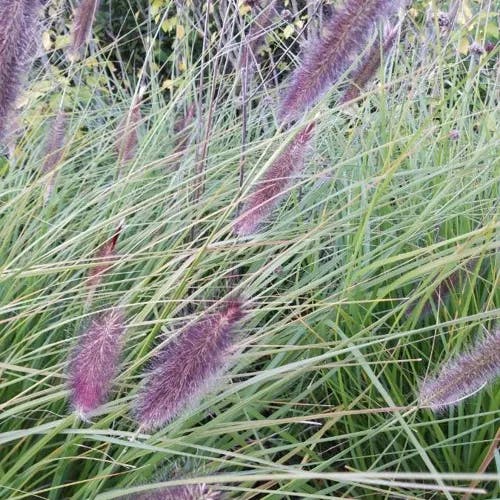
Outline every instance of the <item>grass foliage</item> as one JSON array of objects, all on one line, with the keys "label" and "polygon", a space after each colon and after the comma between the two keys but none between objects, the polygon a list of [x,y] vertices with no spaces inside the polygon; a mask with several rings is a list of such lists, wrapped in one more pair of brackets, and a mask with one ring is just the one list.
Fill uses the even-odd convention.
[{"label": "grass foliage", "polygon": [[[422,28],[410,21],[377,76],[354,105],[335,106],[343,88],[334,88],[296,127],[286,131],[276,126],[277,80],[258,71],[249,91],[244,152],[241,145],[242,116],[237,70],[242,25],[236,2],[223,2],[229,9],[217,11],[223,26],[208,37],[203,54],[189,53],[189,36],[179,40],[175,49],[187,63],[180,86],[166,92],[155,78],[155,55],[149,50],[160,32],[153,18],[137,18],[138,30],[150,25],[149,38],[142,38],[146,64],[124,83],[110,69],[109,55],[120,47],[120,37],[110,46],[91,42],[91,56],[69,66],[68,81],[40,64],[34,68],[21,118],[23,129],[12,156],[1,163],[0,192],[0,498],[112,499],[154,485],[206,482],[234,498],[460,498],[471,486],[487,492],[487,498],[498,497],[498,435],[500,393],[494,384],[439,415],[418,406],[418,389],[424,377],[495,327],[498,312],[498,145],[495,129],[498,80],[493,66],[498,50],[481,55],[460,56],[453,50],[464,34],[457,26],[448,38],[429,41]],[[233,366],[201,403],[154,434],[138,433],[131,409],[145,370],[161,347],[182,327],[237,293],[249,301],[248,316],[239,330]],[[127,317],[126,347],[112,398],[85,424],[69,412],[66,359],[92,314],[121,306]],[[238,211],[258,179],[300,127],[315,119],[316,141],[305,166],[272,219],[255,236],[236,237],[232,229]],[[117,127],[132,105],[142,83],[134,76],[148,74],[135,157],[120,167],[116,154]],[[63,101],[66,113],[66,139],[51,198],[44,199],[53,172],[43,172],[48,128]],[[87,282],[90,269],[100,264],[95,253],[123,222],[115,256],[89,307]],[[197,110],[184,155],[176,153],[175,124],[194,102]],[[461,268],[460,278],[449,295],[438,300],[433,293],[441,282]],[[489,3],[483,0],[474,18],[479,27],[491,21]],[[190,16],[188,8],[177,2],[178,15],[187,25],[203,21],[203,14]],[[282,45],[282,61],[295,64],[295,56]],[[48,54],[51,62],[64,61],[60,49]],[[166,7],[165,20],[175,8],[174,2]],[[239,187],[239,167],[245,172]]]}]

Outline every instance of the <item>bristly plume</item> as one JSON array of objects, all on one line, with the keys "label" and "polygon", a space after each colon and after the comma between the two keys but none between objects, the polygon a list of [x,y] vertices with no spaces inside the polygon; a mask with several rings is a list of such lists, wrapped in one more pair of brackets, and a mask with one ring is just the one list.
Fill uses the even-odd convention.
[{"label": "bristly plume", "polygon": [[278,15],[276,0],[270,0],[262,9],[252,22],[249,32],[244,41],[242,47],[240,66],[244,80],[248,80],[253,73],[258,59],[258,51],[263,44],[266,36]]},{"label": "bristly plume", "polygon": [[429,407],[434,410],[440,410],[453,405],[476,392],[489,382],[500,376],[500,329],[497,328],[493,333],[488,335],[485,339],[472,350],[445,364],[434,378],[427,378],[422,384],[420,390],[420,404],[425,407]]},{"label": "bristly plume", "polygon": [[172,168],[177,168],[182,157],[185,153],[190,137],[189,131],[195,117],[196,107],[193,102],[187,109],[187,111],[174,122],[174,132],[175,134],[173,154],[174,158],[174,164]]},{"label": "bristly plume", "polygon": [[119,237],[123,228],[123,223],[116,228],[114,235],[101,246],[96,253],[96,258],[99,263],[90,269],[88,278],[86,284],[89,292],[87,300],[87,304],[91,302],[95,290],[99,285],[107,272],[112,265],[116,257],[116,248]]},{"label": "bristly plume", "polygon": [[172,420],[206,393],[230,361],[233,347],[233,335],[236,323],[244,316],[243,303],[238,299],[227,302],[218,312],[206,314],[163,348],[153,361],[152,369],[146,378],[145,382],[138,395],[135,410],[135,414],[141,429],[151,430],[159,428]]},{"label": "bristly plume", "polygon": [[16,100],[22,87],[23,79],[38,51],[39,36],[41,23],[40,19],[41,3],[37,0],[1,0],[0,5],[0,142],[3,142],[14,114]]},{"label": "bristly plume", "polygon": [[45,196],[46,203],[51,196],[54,189],[56,176],[56,169],[63,157],[65,140],[67,117],[63,110],[59,110],[51,125],[47,139],[45,150],[45,160],[42,169],[43,173],[48,174]]},{"label": "bristly plume", "polygon": [[76,413],[83,419],[87,419],[90,413],[106,402],[114,379],[117,373],[123,344],[125,328],[125,321],[123,312],[117,308],[97,316],[92,320],[89,326],[81,335],[74,351],[70,359],[68,375],[72,406]]},{"label": "bristly plume", "polygon": [[138,131],[139,126],[142,120],[141,107],[143,95],[146,89],[142,86],[138,93],[134,98],[131,107],[125,116],[120,122],[117,128],[116,150],[118,155],[118,163],[120,167],[126,164],[134,158],[139,140]]},{"label": "bristly plume", "polygon": [[159,489],[148,492],[127,497],[127,500],[220,500],[223,495],[219,492],[211,490],[206,484],[191,484],[189,485],[182,485]]},{"label": "bristly plume", "polygon": [[[443,302],[452,294],[454,290],[457,290],[457,286],[462,283],[466,276],[467,271],[472,271],[478,260],[474,258],[464,264],[465,269],[459,268],[442,281],[441,281],[437,287],[432,293],[429,300],[426,300],[420,312],[420,316],[424,317],[433,312],[433,304],[437,305]],[[419,301],[418,299],[410,303],[405,312],[406,317],[411,315],[418,305]]]},{"label": "bristly plume", "polygon": [[71,33],[71,42],[68,51],[68,60],[71,62],[76,62],[84,55],[88,40],[90,37],[95,16],[100,4],[100,0],[81,0],[75,11]]},{"label": "bristly plume", "polygon": [[384,38],[382,46],[381,47],[378,38],[374,43],[358,67],[352,75],[350,84],[340,100],[340,104],[350,101],[359,97],[361,92],[368,83],[374,76],[381,63],[381,55],[387,56],[394,44],[398,33],[398,27],[392,27]]},{"label": "bristly plume", "polygon": [[308,147],[312,138],[315,125],[314,122],[301,130],[292,140],[274,162],[270,165],[257,185],[244,204],[241,213],[234,223],[233,230],[240,236],[253,234],[258,230],[261,224],[265,221],[278,205],[280,201],[292,184],[294,179],[303,168]]},{"label": "bristly plume", "polygon": [[290,84],[286,90],[279,109],[279,120],[284,123],[297,118],[314,105],[317,101],[340,77],[363,49],[372,33],[378,21],[391,14],[395,11],[399,4],[399,0],[346,0],[344,7],[335,12],[331,19],[326,23],[323,36],[316,40],[309,42],[303,51],[303,61],[293,73]]}]

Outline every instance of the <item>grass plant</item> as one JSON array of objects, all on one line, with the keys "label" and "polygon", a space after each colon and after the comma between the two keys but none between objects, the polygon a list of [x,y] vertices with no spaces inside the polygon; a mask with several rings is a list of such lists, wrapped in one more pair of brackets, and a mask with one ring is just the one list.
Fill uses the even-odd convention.
[{"label": "grass plant", "polygon": [[[500,497],[498,439],[500,393],[497,381],[440,414],[419,406],[419,385],[444,362],[473,344],[499,320],[498,223],[497,48],[479,55],[456,52],[463,36],[481,37],[481,28],[492,20],[491,2],[481,0],[468,27],[457,23],[446,37],[427,45],[423,27],[410,17],[398,40],[358,99],[345,106],[338,106],[350,69],[306,117],[315,121],[314,150],[268,222],[249,238],[232,232],[239,208],[252,197],[253,187],[305,123],[283,131],[276,119],[281,83],[298,62],[292,50],[281,46],[278,29],[270,35],[281,50],[280,60],[269,70],[264,62],[256,73],[245,116],[245,148],[242,152],[242,115],[236,95],[242,32],[238,2],[218,0],[211,10],[188,11],[185,2],[166,2],[158,14],[131,1],[138,32],[118,34],[112,44],[92,42],[88,58],[73,62],[68,78],[39,64],[33,69],[20,115],[23,131],[12,155],[0,165],[0,499],[102,500],[195,484],[237,499],[424,498]],[[139,431],[132,409],[145,370],[183,326],[195,323],[213,305],[241,295],[251,305],[238,329],[236,361],[201,402],[154,432]],[[125,343],[111,398],[92,414],[90,423],[81,422],[71,411],[66,365],[68,353],[89,320],[117,306],[126,318]],[[141,129],[129,160],[118,164],[115,133],[143,85]],[[54,171],[42,171],[48,121],[59,107],[63,93],[65,115],[65,147]],[[158,62],[153,43],[162,36],[161,24],[175,14],[194,30],[177,40],[170,59]],[[118,249],[88,301],[89,277],[96,266],[96,252],[120,226]],[[143,42],[144,66],[131,71],[117,56],[128,35]],[[188,109],[195,107],[183,132],[181,156],[174,129],[181,109]],[[168,85],[157,76],[163,63],[177,70],[182,60],[183,72]],[[64,49],[55,47],[46,54],[48,62],[66,64]],[[432,300],[442,282],[452,283],[445,298]],[[203,54],[189,48],[197,36],[203,37]],[[172,472],[180,461],[187,472],[182,478]],[[209,32],[207,17],[213,16],[219,28]],[[448,278],[463,269],[466,279],[455,281]],[[244,153],[244,184],[238,170]],[[54,177],[50,199],[43,194]]]}]

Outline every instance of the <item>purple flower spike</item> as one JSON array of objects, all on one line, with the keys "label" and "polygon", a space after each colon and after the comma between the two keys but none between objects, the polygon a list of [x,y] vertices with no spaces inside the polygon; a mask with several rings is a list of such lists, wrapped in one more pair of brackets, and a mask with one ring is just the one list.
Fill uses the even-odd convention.
[{"label": "purple flower spike", "polygon": [[40,13],[41,3],[36,0],[1,0],[0,5],[0,141],[4,140],[13,117],[15,103],[22,86],[23,79],[37,53],[37,45],[40,29]]},{"label": "purple flower spike", "polygon": [[420,390],[420,404],[438,411],[455,404],[461,400],[472,395],[488,383],[500,375],[500,328],[493,333],[489,335],[470,352],[462,354],[453,361],[446,363],[435,377],[424,380]]},{"label": "purple flower spike", "polygon": [[317,101],[339,78],[347,69],[364,47],[370,37],[377,22],[395,11],[399,4],[399,0],[346,0],[344,7],[335,13],[325,26],[325,32],[322,37],[309,43],[303,50],[303,61],[292,75],[290,84],[282,100],[279,111],[279,118],[281,122],[285,123],[298,118],[304,112],[314,105]]},{"label": "purple flower spike", "polygon": [[127,163],[133,160],[136,152],[139,140],[138,129],[142,119],[141,107],[143,95],[145,88],[141,88],[138,93],[134,98],[131,106],[128,112],[120,122],[117,128],[117,134],[116,149],[118,156],[118,163],[120,168]]},{"label": "purple flower spike", "polygon": [[44,173],[48,173],[49,175],[48,181],[45,192],[45,201],[48,201],[52,194],[55,186],[56,174],[56,169],[63,158],[64,150],[67,121],[67,116],[63,111],[59,111],[54,119],[49,133],[47,138],[45,154],[46,154],[42,169]]},{"label": "purple flower spike", "polygon": [[361,91],[368,83],[372,79],[381,63],[381,55],[387,56],[395,42],[398,31],[398,27],[393,27],[387,34],[384,39],[382,47],[381,48],[378,38],[375,42],[366,55],[358,68],[354,72],[351,78],[352,82],[345,92],[340,101],[342,103],[350,101],[359,97]]},{"label": "purple flower spike", "polygon": [[303,168],[308,147],[313,135],[315,124],[312,123],[300,131],[264,174],[263,178],[244,204],[241,215],[235,220],[234,227],[235,233],[240,236],[253,234],[278,205],[281,199],[293,182],[294,178]]},{"label": "purple flower spike", "polygon": [[88,40],[91,34],[93,22],[101,0],[81,0],[75,12],[73,24],[71,32],[71,44],[68,53],[68,58],[70,62],[75,62],[79,60],[85,51]]},{"label": "purple flower spike", "polygon": [[189,327],[177,338],[168,343],[153,361],[152,370],[148,375],[137,399],[135,413],[141,429],[152,430],[167,424],[190,405],[195,403],[209,388],[228,364],[233,345],[232,335],[236,324],[244,315],[243,306],[241,300],[231,300],[218,312],[203,316],[200,320]]},{"label": "purple flower spike", "polygon": [[106,401],[118,369],[119,360],[123,344],[123,338],[125,330],[123,312],[119,309],[115,309],[98,316],[92,320],[90,325],[80,338],[71,358],[69,369],[69,382],[72,405],[77,414],[83,419],[87,419],[88,414],[96,409]]},{"label": "purple flower spike", "polygon": [[161,489],[133,496],[128,500],[218,500],[222,498],[221,493],[216,491],[210,490],[206,484],[194,484],[192,485],[184,485]]}]

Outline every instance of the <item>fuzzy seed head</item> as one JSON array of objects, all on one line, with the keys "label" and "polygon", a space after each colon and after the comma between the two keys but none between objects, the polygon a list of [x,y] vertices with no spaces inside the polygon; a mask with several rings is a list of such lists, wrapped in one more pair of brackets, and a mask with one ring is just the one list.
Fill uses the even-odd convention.
[{"label": "fuzzy seed head", "polygon": [[141,107],[142,101],[142,96],[141,93],[135,97],[130,109],[123,119],[122,119],[117,128],[117,134],[116,149],[118,156],[118,161],[120,165],[126,164],[134,158],[139,140],[138,129],[142,119]]},{"label": "fuzzy seed head", "polygon": [[272,28],[274,20],[278,17],[277,4],[276,0],[271,0],[259,13],[255,18],[251,26],[248,34],[243,43],[240,64],[241,70],[247,75],[253,74],[258,58],[258,51],[264,43],[266,35]]},{"label": "fuzzy seed head", "polygon": [[323,36],[307,44],[303,51],[303,60],[291,77],[291,81],[283,97],[279,110],[279,118],[281,122],[286,123],[299,117],[317,102],[320,97],[332,86],[347,69],[364,47],[374,29],[377,22],[393,13],[399,4],[398,0],[346,0],[343,8],[338,10],[327,22]]},{"label": "fuzzy seed head", "polygon": [[398,31],[397,27],[393,27],[387,34],[384,39],[382,47],[380,47],[379,41],[376,40],[358,67],[354,72],[351,78],[352,82],[345,92],[340,101],[342,103],[350,101],[359,97],[361,91],[374,76],[381,63],[381,51],[385,57],[390,51],[395,42]]},{"label": "fuzzy seed head", "polygon": [[438,411],[451,406],[463,399],[473,394],[500,375],[500,329],[497,329],[472,350],[459,356],[454,360],[445,363],[437,375],[431,378],[427,378],[422,384],[420,390],[420,404]]},{"label": "fuzzy seed head", "polygon": [[118,240],[122,230],[121,224],[116,230],[114,235],[100,247],[96,254],[96,259],[98,260],[99,264],[91,268],[87,281],[87,287],[91,291],[97,287],[101,282],[104,276],[111,266],[116,256],[116,248]]},{"label": "fuzzy seed head", "polygon": [[56,116],[51,125],[46,145],[45,154],[45,160],[43,164],[42,171],[50,174],[49,177],[46,189],[45,200],[49,199],[54,189],[56,173],[55,170],[58,165],[61,161],[63,157],[67,118],[65,113],[63,111],[59,111]]},{"label": "fuzzy seed head", "polygon": [[68,54],[68,58],[70,62],[77,62],[82,56],[85,51],[88,40],[90,37],[95,16],[100,4],[100,0],[81,0],[75,11],[71,34],[71,42]]},{"label": "fuzzy seed head", "polygon": [[3,142],[8,131],[10,123],[14,120],[15,102],[19,95],[25,75],[38,51],[39,36],[41,23],[40,19],[41,3],[37,0],[1,0],[0,5],[0,142]]},{"label": "fuzzy seed head", "polygon": [[273,163],[269,167],[243,206],[241,214],[234,223],[234,231],[237,235],[242,236],[256,233],[261,225],[271,214],[278,205],[283,196],[293,183],[295,177],[303,168],[308,147],[313,136],[314,123],[301,130]]},{"label": "fuzzy seed head", "polygon": [[95,410],[107,400],[114,379],[117,373],[122,348],[125,329],[124,324],[125,320],[123,312],[119,309],[113,309],[94,318],[86,330],[81,335],[70,359],[69,368],[69,384],[72,406],[78,415],[86,419],[89,413]]},{"label": "fuzzy seed head", "polygon": [[194,484],[192,485],[181,485],[140,494],[130,497],[129,500],[218,500],[222,498],[221,492],[211,491],[206,484]]},{"label": "fuzzy seed head", "polygon": [[232,300],[224,305],[219,312],[206,315],[189,327],[177,338],[168,343],[157,356],[138,396],[135,411],[137,419],[142,429],[153,430],[167,424],[190,405],[197,401],[210,387],[228,363],[233,345],[233,335],[236,323],[244,316],[243,305],[240,300]]}]

